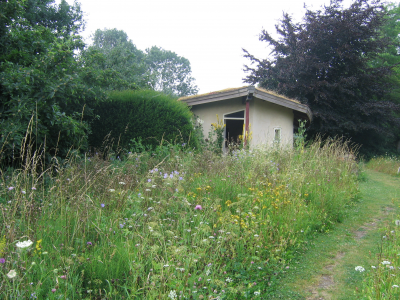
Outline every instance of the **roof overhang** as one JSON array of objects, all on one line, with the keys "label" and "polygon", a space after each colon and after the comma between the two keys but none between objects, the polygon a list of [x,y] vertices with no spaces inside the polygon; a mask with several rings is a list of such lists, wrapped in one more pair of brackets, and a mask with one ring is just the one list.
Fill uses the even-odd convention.
[{"label": "roof overhang", "polygon": [[239,88],[229,89],[216,92],[186,97],[179,98],[178,100],[186,103],[190,106],[194,106],[212,102],[214,102],[236,98],[246,97],[246,100],[254,99],[255,98],[279,105],[307,115],[308,118],[311,122],[312,118],[312,113],[308,106],[299,102],[299,101],[287,98],[276,93],[252,86],[248,86]]}]

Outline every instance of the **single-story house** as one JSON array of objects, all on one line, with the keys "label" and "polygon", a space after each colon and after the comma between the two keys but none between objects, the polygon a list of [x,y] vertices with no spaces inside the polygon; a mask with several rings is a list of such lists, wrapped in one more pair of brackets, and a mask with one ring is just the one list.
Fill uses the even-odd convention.
[{"label": "single-story house", "polygon": [[178,101],[182,101],[188,104],[195,116],[199,118],[203,124],[204,136],[207,137],[209,131],[213,129],[211,124],[217,122],[217,115],[222,120],[225,125],[224,137],[227,142],[237,142],[240,138],[244,137],[245,144],[247,136],[251,136],[250,146],[272,145],[293,146],[293,133],[297,128],[299,119],[304,120],[309,124],[312,119],[312,114],[308,106],[300,103],[299,101],[293,100],[264,89],[252,86],[228,89],[210,93],[179,98]]}]

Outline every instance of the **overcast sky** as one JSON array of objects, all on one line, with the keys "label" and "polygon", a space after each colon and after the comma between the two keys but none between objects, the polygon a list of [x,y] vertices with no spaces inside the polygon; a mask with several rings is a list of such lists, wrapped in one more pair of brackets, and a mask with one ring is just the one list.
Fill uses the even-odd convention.
[{"label": "overcast sky", "polygon": [[[243,65],[249,62],[243,56],[242,47],[257,57],[264,58],[269,54],[265,43],[258,40],[261,30],[265,29],[271,33],[275,33],[275,25],[282,16],[282,12],[287,12],[293,16],[295,20],[300,21],[305,12],[304,1],[296,0],[167,0],[80,0],[81,7],[85,14],[86,28],[82,35],[89,41],[89,37],[96,29],[115,28],[125,31],[137,48],[144,50],[154,45],[170,50],[186,58],[191,62],[192,74],[201,93],[205,93],[232,87],[239,87],[245,85],[241,79],[246,76],[243,70]],[[307,7],[317,10],[323,5],[328,5],[330,0],[307,0]],[[74,0],[67,0],[71,5]],[[345,0],[349,4],[352,0]]]}]

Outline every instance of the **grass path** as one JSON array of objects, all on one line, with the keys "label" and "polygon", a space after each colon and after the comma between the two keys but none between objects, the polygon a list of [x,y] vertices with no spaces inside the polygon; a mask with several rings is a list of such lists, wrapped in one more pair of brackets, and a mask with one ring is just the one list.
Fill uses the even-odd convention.
[{"label": "grass path", "polygon": [[331,231],[316,238],[301,257],[299,261],[293,262],[289,271],[282,277],[279,291],[269,299],[343,300],[356,299],[362,279],[362,275],[354,270],[355,266],[363,266],[367,268],[378,263],[376,255],[379,251],[379,247],[382,237],[382,230],[388,222],[392,222],[395,215],[399,212],[400,196],[400,179],[386,174],[366,170],[366,181],[360,183],[361,199],[349,212],[343,223],[339,224]]}]

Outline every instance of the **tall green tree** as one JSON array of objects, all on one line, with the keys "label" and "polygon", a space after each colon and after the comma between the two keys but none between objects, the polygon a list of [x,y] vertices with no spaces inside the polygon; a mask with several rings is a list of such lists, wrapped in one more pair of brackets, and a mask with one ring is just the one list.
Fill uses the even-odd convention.
[{"label": "tall green tree", "polygon": [[[148,88],[148,77],[146,73],[147,68],[144,61],[145,53],[136,47],[124,31],[115,29],[105,29],[103,30],[97,29],[92,38],[93,42],[83,53],[83,57],[88,58],[86,65],[98,70],[102,70],[110,75],[113,80],[109,80],[109,84],[108,89],[113,90],[117,90],[143,88]],[[90,59],[90,57],[96,57],[96,59]]]},{"label": "tall green tree", "polygon": [[388,46],[380,53],[370,61],[371,67],[393,66],[393,72],[389,79],[391,82],[393,87],[392,92],[388,96],[392,101],[400,103],[400,36],[399,38],[400,30],[400,4],[391,3],[385,6],[386,14],[385,22],[379,31],[381,36],[389,41]]},{"label": "tall green tree", "polygon": [[161,91],[168,94],[173,94],[180,97],[190,95],[197,94],[198,90],[197,86],[194,83],[194,79],[191,75],[191,68],[189,60],[183,57],[178,56],[176,53],[154,46],[151,48],[146,50],[146,63],[148,68],[149,80],[150,85],[154,90]]},{"label": "tall green tree", "polygon": [[330,5],[316,11],[307,10],[302,23],[294,23],[289,15],[285,14],[276,29],[280,39],[274,39],[265,29],[260,36],[260,40],[267,42],[272,49],[271,57],[264,59],[258,59],[245,50],[245,56],[251,60],[251,66],[245,66],[245,70],[248,74],[244,81],[253,84],[259,83],[262,87],[274,90],[289,97],[295,98],[310,106],[314,116],[307,136],[314,137],[318,134],[326,136],[343,136],[362,146],[361,150],[365,155],[380,152],[394,144],[394,136],[390,129],[400,126],[400,121],[396,114],[400,107],[386,98],[393,88],[388,78],[393,74],[394,64],[372,66],[371,61],[379,58],[379,54],[392,46],[394,42],[382,35],[380,30],[390,17],[380,1],[357,0],[348,8],[343,8],[341,0],[332,0]]},{"label": "tall green tree", "polygon": [[[0,78],[0,161],[24,160],[26,145],[31,145],[33,150],[46,148],[46,154],[65,156],[68,151],[74,148],[87,146],[87,134],[89,130],[89,125],[84,119],[85,114],[90,113],[90,106],[95,102],[104,97],[104,93],[93,84],[98,80],[91,75],[91,70],[83,68],[81,62],[75,53],[83,50],[84,44],[81,38],[77,33],[81,30],[84,23],[82,13],[78,4],[70,6],[64,0],[57,6],[54,1],[44,0],[27,1],[17,0],[10,0],[5,3],[1,1],[3,10],[1,16]],[[13,7],[17,10],[9,9]]]},{"label": "tall green tree", "polygon": [[116,90],[143,88],[148,88],[177,96],[185,96],[195,94],[199,91],[194,83],[194,79],[191,75],[191,68],[189,60],[183,57],[178,56],[176,53],[154,46],[144,52],[138,49],[128,37],[124,31],[115,29],[106,29],[102,30],[98,29],[92,37],[92,44],[83,54],[87,53],[91,56],[97,56],[96,60],[87,63],[95,69],[113,73],[114,80],[110,81],[109,89]]}]

